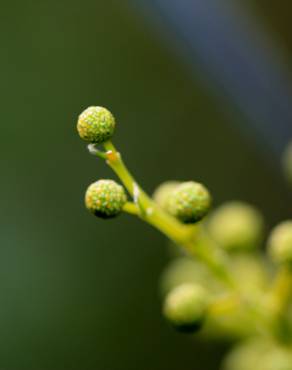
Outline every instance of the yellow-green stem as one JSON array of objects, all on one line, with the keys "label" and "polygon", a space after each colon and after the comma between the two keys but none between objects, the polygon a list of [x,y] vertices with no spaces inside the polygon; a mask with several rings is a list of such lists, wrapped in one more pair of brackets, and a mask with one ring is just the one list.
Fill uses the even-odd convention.
[{"label": "yellow-green stem", "polygon": [[212,302],[211,303],[208,310],[210,315],[215,317],[232,313],[236,310],[237,310],[239,306],[241,303],[240,298],[238,295],[234,294],[229,294],[218,298]]},{"label": "yellow-green stem", "polygon": [[[195,255],[205,262],[218,277],[234,289],[235,285],[223,257],[218,258],[218,253],[213,251],[212,248],[207,248],[206,242],[202,248],[198,242],[201,237],[198,227],[183,224],[167,213],[156,204],[143,190],[137,183],[126,167],[119,153],[111,142],[107,141],[104,145],[107,157],[107,162],[123,183],[132,197],[136,205],[140,211],[139,217],[158,229],[169,238],[179,245],[183,247],[190,253]],[[131,209],[126,210],[133,214],[133,208],[131,205]]]},{"label": "yellow-green stem", "polygon": [[107,151],[107,163],[119,177],[129,192],[140,211],[140,217],[157,228],[170,238],[179,244],[184,243],[192,237],[195,231],[193,227],[183,225],[174,218],[166,213],[141,189],[126,167],[120,155],[111,142],[107,142],[103,145]]},{"label": "yellow-green stem", "polygon": [[277,315],[285,310],[290,300],[292,291],[292,273],[290,267],[285,266],[281,266],[276,276],[271,290],[270,299],[271,306],[273,311]]},{"label": "yellow-green stem", "polygon": [[106,161],[123,183],[126,188],[133,199],[134,203],[129,202],[124,206],[124,210],[129,213],[136,215],[159,230],[170,239],[184,248],[187,252],[203,261],[218,278],[227,285],[230,290],[230,294],[226,302],[219,303],[212,306],[211,312],[221,314],[225,309],[232,310],[236,310],[240,304],[244,304],[246,308],[246,313],[250,316],[255,327],[257,329],[266,331],[270,326],[271,322],[269,317],[258,302],[252,302],[243,297],[237,282],[235,282],[229,267],[229,258],[227,254],[216,246],[212,242],[200,227],[196,226],[185,225],[180,222],[160,208],[142,189],[128,170],[123,161],[120,154],[116,149],[112,143],[109,141],[104,144]]},{"label": "yellow-green stem", "polygon": [[123,211],[133,215],[139,216],[140,215],[140,211],[138,206],[134,203],[130,202],[128,202],[124,205],[123,210]]}]

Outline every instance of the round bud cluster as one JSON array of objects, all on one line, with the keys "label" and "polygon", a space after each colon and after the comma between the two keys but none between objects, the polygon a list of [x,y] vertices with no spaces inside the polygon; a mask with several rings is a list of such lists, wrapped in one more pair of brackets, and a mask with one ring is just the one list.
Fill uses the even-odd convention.
[{"label": "round bud cluster", "polygon": [[268,242],[268,246],[270,255],[273,260],[277,263],[287,263],[292,264],[292,220],[288,220],[281,223],[274,228],[271,233]]},{"label": "round bud cluster", "polygon": [[120,213],[127,200],[127,196],[123,187],[112,180],[100,180],[90,185],[87,190],[85,196],[85,204],[87,209],[95,215],[102,218],[110,218],[114,217]]},{"label": "round bud cluster", "polygon": [[115,127],[115,120],[113,116],[110,111],[105,108],[101,107],[95,107],[93,106],[88,108],[80,114],[77,125],[77,129],[80,136],[83,140],[93,143],[100,144],[110,139],[113,135]]},{"label": "round bud cluster", "polygon": [[211,204],[211,197],[208,191],[205,186],[197,182],[190,181],[188,182],[184,182],[175,187],[173,191],[172,190],[167,198],[165,208],[169,214],[177,218],[184,223],[194,223],[199,221],[206,215],[210,208]]},{"label": "round bud cluster", "polygon": [[179,181],[173,181],[175,180],[171,181],[167,181],[158,186],[154,193],[153,194],[153,198],[156,203],[162,208],[165,209],[167,205],[167,203],[169,196],[180,183]]},{"label": "round bud cluster", "polygon": [[171,290],[166,297],[163,310],[165,316],[169,321],[177,330],[185,332],[193,332],[200,329],[206,316],[209,300],[208,294],[203,287],[197,284],[185,283],[178,286]]},{"label": "round bud cluster", "polygon": [[263,238],[263,218],[256,208],[246,203],[232,201],[221,206],[210,216],[208,224],[208,230],[212,238],[223,248],[227,250],[249,250],[257,246]]}]

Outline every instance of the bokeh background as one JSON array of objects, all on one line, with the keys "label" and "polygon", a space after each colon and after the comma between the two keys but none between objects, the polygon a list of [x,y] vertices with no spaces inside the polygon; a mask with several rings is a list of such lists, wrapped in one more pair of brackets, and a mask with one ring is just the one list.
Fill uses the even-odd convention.
[{"label": "bokeh background", "polygon": [[192,0],[123,0],[2,1],[0,26],[1,52],[0,66],[1,80],[1,195],[0,252],[0,369],[7,370],[173,370],[218,369],[225,345],[203,343],[193,338],[176,334],[161,318],[158,286],[159,276],[169,257],[166,241],[159,233],[127,215],[107,222],[95,219],[83,207],[84,190],[90,182],[103,177],[114,177],[102,162],[88,155],[84,144],[78,138],[75,127],[78,114],[89,105],[102,105],[111,109],[118,121],[115,141],[130,168],[147,191],[152,192],[159,183],[167,179],[193,179],[204,182],[212,190],[215,206],[226,200],[243,199],[260,207],[266,215],[267,229],[281,219],[291,217],[291,196],[280,169],[281,150],[292,136],[291,117],[292,55],[291,4],[287,1],[278,3],[270,0]]}]

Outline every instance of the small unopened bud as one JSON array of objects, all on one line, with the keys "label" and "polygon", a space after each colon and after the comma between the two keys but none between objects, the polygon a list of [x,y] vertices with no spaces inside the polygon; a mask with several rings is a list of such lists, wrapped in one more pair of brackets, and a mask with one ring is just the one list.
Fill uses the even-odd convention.
[{"label": "small unopened bud", "polygon": [[169,195],[166,204],[166,210],[172,215],[177,218],[184,223],[194,223],[199,221],[206,215],[210,208],[211,204],[211,197],[209,192],[204,185],[197,182],[190,181],[188,182],[184,182],[177,186]]},{"label": "small unopened bud", "polygon": [[201,285],[206,288],[210,291],[217,291],[217,281],[212,273],[205,264],[198,260],[189,256],[181,256],[171,260],[165,268],[162,274],[160,282],[161,293],[164,295],[168,293],[176,287],[183,284],[187,283],[192,284],[197,284]]},{"label": "small unopened bud", "polygon": [[292,220],[288,220],[281,223],[275,227],[272,231],[268,240],[268,247],[271,258],[277,263],[287,263],[292,264]]},{"label": "small unopened bud", "polygon": [[77,129],[79,134],[82,139],[88,142],[93,143],[100,144],[110,139],[113,135],[115,127],[115,120],[113,116],[110,111],[105,108],[101,107],[95,107],[93,106],[88,108],[80,114],[77,125]]},{"label": "small unopened bud", "polygon": [[242,342],[233,348],[226,358],[223,365],[224,370],[275,370],[292,370],[292,356],[290,348],[287,346],[282,345],[273,340],[268,337],[267,338],[259,336]]},{"label": "small unopened bud", "polygon": [[202,286],[197,284],[185,283],[174,288],[166,297],[163,310],[165,316],[177,330],[185,332],[194,332],[200,329],[206,316],[209,300],[208,294]]},{"label": "small unopened bud", "polygon": [[89,186],[86,192],[85,197],[85,204],[87,209],[95,215],[102,218],[111,218],[117,216],[121,211],[127,200],[127,196],[123,187],[112,180],[99,180]]},{"label": "small unopened bud", "polygon": [[263,218],[257,209],[251,205],[240,202],[233,201],[225,204],[221,206],[210,215],[208,226],[208,230],[212,238],[223,248],[227,250],[249,250],[255,248],[261,242],[263,233]]}]

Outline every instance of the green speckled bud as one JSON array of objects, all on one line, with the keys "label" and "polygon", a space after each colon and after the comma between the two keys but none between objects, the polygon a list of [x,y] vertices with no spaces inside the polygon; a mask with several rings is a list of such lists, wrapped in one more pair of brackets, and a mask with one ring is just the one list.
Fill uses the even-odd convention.
[{"label": "green speckled bud", "polygon": [[221,206],[210,215],[208,226],[208,230],[212,238],[223,248],[230,251],[241,250],[250,250],[258,246],[263,237],[263,218],[256,208],[248,204],[242,202],[232,201]]},{"label": "green speckled bud", "polygon": [[167,181],[159,185],[153,194],[153,198],[156,203],[162,208],[165,209],[167,205],[167,201],[169,196],[180,183],[181,182],[175,181]]},{"label": "green speckled bud", "polygon": [[88,142],[93,143],[100,144],[110,139],[113,135],[115,127],[115,120],[113,116],[110,111],[105,108],[101,107],[92,107],[94,106],[88,108],[80,114],[77,125],[77,129],[79,134],[82,139]]},{"label": "green speckled bud", "polygon": [[111,218],[117,216],[121,211],[127,200],[127,196],[123,187],[112,180],[99,180],[89,186],[86,192],[85,197],[85,204],[87,209],[95,215],[102,218]]},{"label": "green speckled bud", "polygon": [[164,303],[163,312],[165,316],[177,330],[185,332],[194,332],[200,329],[206,316],[209,300],[209,296],[203,287],[197,284],[186,283],[176,287],[167,295]]},{"label": "green speckled bud", "polygon": [[206,215],[210,208],[211,204],[211,197],[208,190],[202,184],[192,181],[184,182],[177,186],[169,195],[166,204],[166,211],[184,223],[194,223],[202,219]]},{"label": "green speckled bud", "polygon": [[268,242],[268,246],[270,255],[274,262],[279,263],[287,263],[292,264],[292,220],[288,220],[281,223],[274,228],[271,233]]}]

